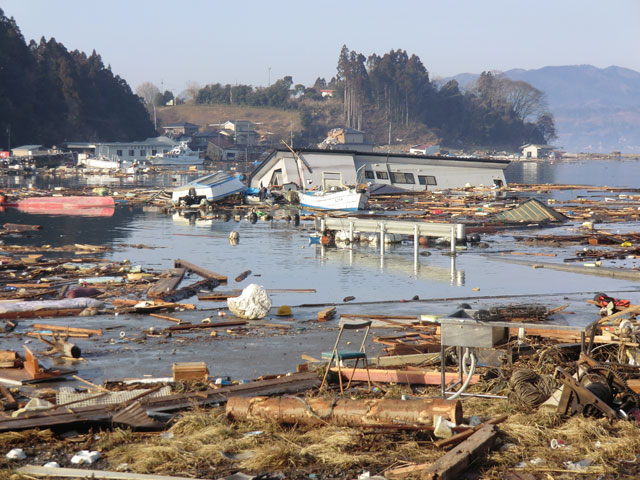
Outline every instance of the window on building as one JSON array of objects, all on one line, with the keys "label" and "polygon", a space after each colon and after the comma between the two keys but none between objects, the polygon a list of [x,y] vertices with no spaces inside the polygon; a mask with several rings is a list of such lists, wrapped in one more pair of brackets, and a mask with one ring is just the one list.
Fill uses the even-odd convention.
[{"label": "window on building", "polygon": [[374,179],[374,172],[369,170],[365,170],[365,178],[370,179]]},{"label": "window on building", "polygon": [[420,184],[423,185],[437,185],[436,179],[435,176],[432,176],[418,175],[418,179]]},{"label": "window on building", "polygon": [[377,180],[378,179],[388,179],[389,177],[387,173],[388,172],[381,171],[377,171],[375,172]]},{"label": "window on building", "polygon": [[167,149],[163,149],[163,153],[165,154],[169,152],[169,150]]},{"label": "window on building", "polygon": [[123,150],[119,149],[117,150],[116,151],[116,155],[120,157],[123,156]]},{"label": "window on building", "polygon": [[140,151],[140,155],[142,156],[146,156],[146,151],[145,149],[141,149]]},{"label": "window on building", "polygon": [[230,160],[235,160],[236,155],[235,152],[228,152],[227,155],[227,159]]},{"label": "window on building", "polygon": [[392,183],[405,184],[415,184],[415,179],[412,173],[397,172],[393,172],[389,175],[391,175],[391,179]]},{"label": "window on building", "polygon": [[152,155],[157,155],[157,151],[156,149],[152,149],[151,152]]},{"label": "window on building", "polygon": [[135,151],[132,149],[131,149],[127,152],[129,152],[128,154],[129,156],[133,156],[135,155]]}]

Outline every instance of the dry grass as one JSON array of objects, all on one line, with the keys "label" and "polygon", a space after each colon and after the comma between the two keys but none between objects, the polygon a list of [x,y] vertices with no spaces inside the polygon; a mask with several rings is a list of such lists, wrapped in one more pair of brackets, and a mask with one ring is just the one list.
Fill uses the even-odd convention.
[{"label": "dry grass", "polygon": [[300,116],[297,110],[285,110],[263,107],[265,108],[224,105],[197,105],[185,104],[172,107],[159,108],[157,112],[159,126],[181,121],[187,121],[205,127],[211,124],[221,123],[231,120],[249,120],[257,124],[255,129],[260,133],[271,132],[274,138],[289,138],[292,126],[294,134],[300,130]]}]

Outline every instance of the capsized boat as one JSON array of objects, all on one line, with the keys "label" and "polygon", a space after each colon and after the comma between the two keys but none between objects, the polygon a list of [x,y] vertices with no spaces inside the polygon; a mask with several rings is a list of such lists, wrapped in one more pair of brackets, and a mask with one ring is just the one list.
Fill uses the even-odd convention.
[{"label": "capsized boat", "polygon": [[302,207],[326,210],[336,210],[353,211],[365,209],[369,196],[369,190],[352,188],[337,190],[306,191],[298,193],[299,200]]},{"label": "capsized boat", "polygon": [[239,193],[243,193],[247,190],[247,186],[239,179],[223,171],[217,171],[215,173],[201,177],[173,190],[172,195],[172,203],[175,205],[189,205],[200,204],[204,200],[209,203],[215,202],[232,195]]},{"label": "capsized boat", "polygon": [[89,157],[78,160],[78,165],[84,167],[88,169],[101,170],[117,170],[121,168],[121,162],[117,159],[112,159],[103,155],[96,157]]},{"label": "capsized boat", "polygon": [[154,167],[161,166],[199,166],[203,165],[203,161],[198,151],[194,151],[189,148],[186,142],[182,142],[178,145],[176,145],[173,149],[166,153],[160,153],[156,155],[148,156],[147,158]]},{"label": "capsized boat", "polygon": [[46,196],[42,197],[29,197],[10,203],[1,202],[0,206],[5,207],[13,207],[23,212],[34,214],[63,215],[102,216],[112,216],[115,209],[115,203],[112,197],[108,196]]}]

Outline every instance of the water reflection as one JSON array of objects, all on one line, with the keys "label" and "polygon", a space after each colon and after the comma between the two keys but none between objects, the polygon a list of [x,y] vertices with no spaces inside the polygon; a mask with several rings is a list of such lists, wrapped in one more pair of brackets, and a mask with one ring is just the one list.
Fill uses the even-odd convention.
[{"label": "water reflection", "polygon": [[[423,263],[418,255],[418,263],[414,262],[413,252],[402,245],[385,245],[384,255],[375,247],[367,245],[354,245],[343,248],[328,248],[322,245],[314,244],[316,258],[321,260],[323,264],[330,263],[337,263],[376,271],[381,275],[388,273],[401,274],[417,280],[430,280],[455,286],[465,286],[465,272],[456,268],[456,255],[450,256],[450,267],[435,265],[435,260],[427,264]],[[432,258],[437,259],[441,252],[437,251]]]}]

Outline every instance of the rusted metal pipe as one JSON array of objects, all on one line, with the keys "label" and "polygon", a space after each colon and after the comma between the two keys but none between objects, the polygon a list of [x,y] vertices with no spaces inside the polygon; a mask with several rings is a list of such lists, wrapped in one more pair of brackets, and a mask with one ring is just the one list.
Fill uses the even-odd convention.
[{"label": "rusted metal pipe", "polygon": [[305,398],[291,396],[269,397],[232,397],[227,400],[226,414],[236,419],[266,419],[275,420],[281,423],[302,423],[311,425],[332,424],[349,426],[432,425],[434,415],[440,415],[458,424],[462,421],[462,407],[460,402],[441,399],[418,399],[406,400],[384,399],[365,399],[361,400],[341,399],[334,401],[319,397]]}]

